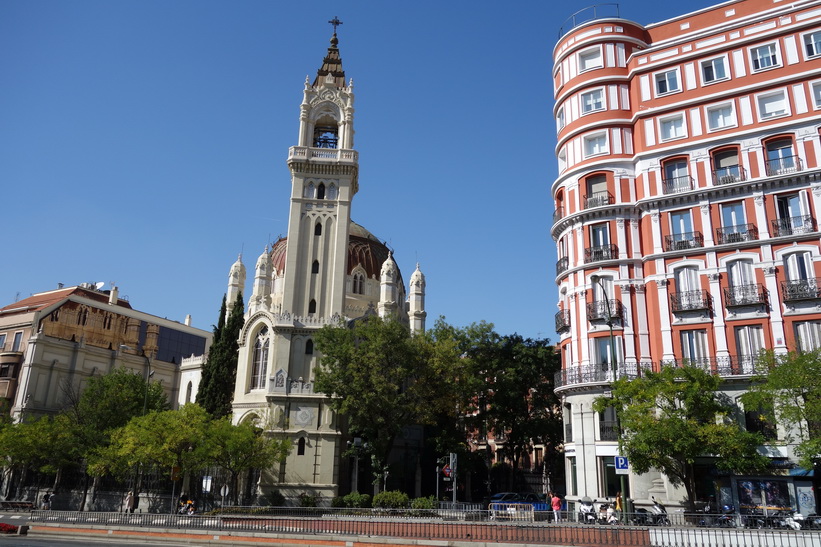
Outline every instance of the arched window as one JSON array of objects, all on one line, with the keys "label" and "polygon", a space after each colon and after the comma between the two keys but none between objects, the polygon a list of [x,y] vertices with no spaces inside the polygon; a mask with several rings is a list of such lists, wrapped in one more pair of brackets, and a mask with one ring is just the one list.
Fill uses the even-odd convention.
[{"label": "arched window", "polygon": [[672,194],[690,191],[693,189],[693,183],[688,171],[688,163],[686,158],[674,158],[663,162],[662,166],[663,174],[663,194]]},{"label": "arched window", "polygon": [[590,208],[611,205],[613,202],[613,198],[608,189],[607,176],[604,174],[598,174],[587,177],[585,184],[587,193],[585,197],[585,208]]},{"label": "arched window", "polygon": [[314,274],[320,273],[319,272],[319,261],[315,259],[312,265],[312,269],[311,273]]},{"label": "arched window", "polygon": [[315,190],[314,183],[310,182],[304,189],[303,197],[309,198],[313,198],[315,194]]},{"label": "arched window", "polygon": [[305,451],[306,441],[304,437],[301,437],[298,442],[298,448],[297,455],[305,455]]},{"label": "arched window", "polygon": [[316,300],[312,299],[309,304],[308,311],[309,315],[310,314],[316,313],[316,309],[317,305],[316,304]]},{"label": "arched window", "polygon": [[315,226],[314,235],[317,236],[321,235],[322,233],[322,226],[320,222],[317,222]]},{"label": "arched window", "polygon": [[305,354],[308,355],[312,355],[314,351],[314,346],[313,341],[309,339],[306,343],[305,350]]},{"label": "arched window", "polygon": [[360,273],[356,273],[353,275],[352,286],[352,292],[355,294],[364,294],[364,276]]},{"label": "arched window", "polygon": [[336,199],[338,193],[337,188],[333,183],[329,185],[326,197],[331,200]]},{"label": "arched window", "polygon": [[317,199],[325,199],[325,194],[326,188],[324,184],[325,183],[320,183],[320,184],[317,189]]},{"label": "arched window", "polygon": [[257,336],[254,347],[251,386],[252,389],[260,389],[265,387],[265,382],[267,374],[267,367],[269,347],[270,340],[267,326],[261,329]]},{"label": "arched window", "polygon": [[731,148],[723,148],[712,153],[713,171],[713,183],[717,185],[724,184],[728,184],[746,180],[746,172],[740,164],[739,157],[739,150],[736,146]]},{"label": "arched window", "polygon": [[186,396],[185,400],[186,404],[191,402],[193,387],[192,382],[189,381],[186,391]]},{"label": "arched window", "polygon": [[86,325],[88,317],[88,309],[83,308],[78,315],[78,319],[77,324],[80,325]]}]

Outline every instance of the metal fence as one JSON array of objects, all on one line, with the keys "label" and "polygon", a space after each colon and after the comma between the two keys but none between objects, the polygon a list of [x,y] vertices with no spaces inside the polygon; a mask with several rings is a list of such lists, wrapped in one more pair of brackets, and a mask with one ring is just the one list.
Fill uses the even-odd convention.
[{"label": "metal fence", "polygon": [[[391,537],[395,538],[577,546],[617,545],[627,547],[723,547],[727,546],[764,547],[821,547],[821,531],[805,531],[704,527],[699,527],[681,513],[671,515],[674,524],[652,526],[585,524],[577,523],[577,513],[561,513],[559,522],[552,522],[552,512],[522,511],[513,512],[474,510],[405,510],[251,507],[211,515],[143,514],[36,511],[31,512],[30,525],[44,524],[104,527],[149,528],[223,531],[235,535],[246,533]],[[532,518],[522,518],[528,512]]]}]

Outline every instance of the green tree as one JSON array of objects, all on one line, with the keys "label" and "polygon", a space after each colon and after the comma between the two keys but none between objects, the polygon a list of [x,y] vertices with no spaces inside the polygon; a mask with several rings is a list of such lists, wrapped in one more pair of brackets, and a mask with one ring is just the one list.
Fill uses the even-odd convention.
[{"label": "green tree", "polygon": [[789,433],[789,440],[797,442],[796,453],[799,458],[799,464],[806,469],[811,469],[817,464],[821,450],[821,349],[807,352],[791,352],[785,355],[776,355],[772,352],[765,354],[758,362],[758,373],[750,390],[741,399],[746,408],[755,408],[764,410],[767,415],[776,416]]},{"label": "green tree", "polygon": [[325,327],[318,332],[315,339],[322,356],[316,375],[315,385],[318,390],[332,396],[331,406],[347,419],[351,431],[363,436],[367,441],[377,475],[382,477],[394,441],[403,426],[414,424],[433,424],[443,405],[449,404],[451,399],[442,395],[452,373],[444,367],[448,359],[443,359],[428,336],[411,336],[407,327],[394,320],[383,320],[376,316],[366,316],[353,322],[350,327]]},{"label": "green tree", "polygon": [[241,330],[244,324],[244,307],[242,294],[239,293],[235,304],[226,320],[226,298],[223,298],[218,324],[214,329],[214,335],[206,363],[202,370],[202,375],[195,401],[214,417],[218,418],[231,414],[237,367],[238,363],[238,341]]},{"label": "green tree", "polygon": [[731,418],[736,409],[718,393],[722,379],[696,367],[666,367],[656,373],[650,372],[638,379],[622,378],[613,383],[612,396],[597,398],[593,408],[600,413],[608,407],[614,407],[622,429],[619,441],[620,453],[628,457],[634,472],[642,474],[654,468],[663,473],[673,485],[684,485],[691,510],[696,496],[694,463],[699,458],[712,457],[720,470],[745,473],[760,471],[768,465],[768,459],[757,452],[757,447],[763,443],[762,435],[745,431]]},{"label": "green tree", "polygon": [[242,423],[235,426],[231,424],[230,418],[224,418],[213,421],[208,432],[208,441],[210,445],[211,454],[210,460],[230,473],[230,483],[229,488],[232,501],[237,502],[238,488],[238,478],[241,473],[253,469],[267,469],[285,460],[291,449],[291,443],[290,439],[277,438],[265,433],[259,428],[249,423]]}]

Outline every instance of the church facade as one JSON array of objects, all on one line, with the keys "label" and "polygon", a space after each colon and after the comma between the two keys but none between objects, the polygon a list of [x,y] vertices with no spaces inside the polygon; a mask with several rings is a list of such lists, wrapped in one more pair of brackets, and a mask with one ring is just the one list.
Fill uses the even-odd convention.
[{"label": "church facade", "polygon": [[241,257],[230,268],[227,301],[230,309],[241,291],[246,301],[246,319],[239,341],[239,356],[233,404],[233,422],[252,421],[268,432],[290,437],[294,446],[286,461],[276,468],[261,471],[257,493],[265,497],[275,490],[292,499],[303,493],[320,496],[326,501],[351,489],[351,461],[343,456],[348,442],[344,424],[331,408],[328,397],[314,389],[314,373],[322,358],[315,349],[313,338],[318,329],[369,314],[398,318],[415,333],[425,330],[425,279],[417,264],[407,293],[401,272],[386,244],[350,218],[353,200],[359,189],[358,154],[354,147],[354,97],[352,81],[346,83],[335,31],[325,58],[313,82],[306,78],[300,110],[297,144],[289,149],[287,163],[290,171],[292,189],[287,237],[282,237],[260,255],[255,264],[251,292],[245,290],[246,270]]}]

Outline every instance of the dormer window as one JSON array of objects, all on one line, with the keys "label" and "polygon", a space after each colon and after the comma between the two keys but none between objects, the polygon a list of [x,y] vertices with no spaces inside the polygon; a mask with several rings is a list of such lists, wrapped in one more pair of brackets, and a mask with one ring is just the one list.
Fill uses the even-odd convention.
[{"label": "dormer window", "polygon": [[334,149],[338,147],[338,128],[335,126],[316,126],[314,130],[314,142],[313,146],[317,148],[329,148]]}]

